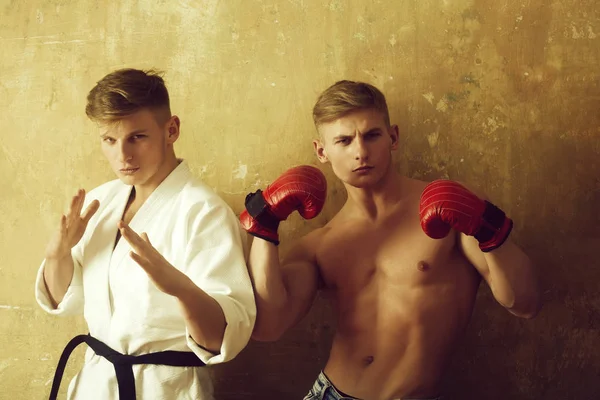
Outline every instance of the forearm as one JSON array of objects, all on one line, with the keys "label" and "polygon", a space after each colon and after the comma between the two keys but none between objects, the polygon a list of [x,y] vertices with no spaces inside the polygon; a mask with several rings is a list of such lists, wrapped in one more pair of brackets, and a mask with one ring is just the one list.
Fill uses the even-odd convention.
[{"label": "forearm", "polygon": [[214,353],[219,353],[223,340],[226,324],[225,316],[221,307],[218,302],[193,283],[188,277],[182,274],[181,288],[178,292],[177,296],[190,335],[197,344]]},{"label": "forearm", "polygon": [[278,247],[267,241],[255,237],[252,244],[249,260],[249,271],[255,293],[255,298],[257,309],[257,316],[253,334],[253,338],[260,340],[270,340],[278,337],[284,329],[285,312],[289,298],[281,270]]},{"label": "forearm", "polygon": [[74,267],[74,263],[71,254],[60,259],[50,258],[46,258],[44,266],[44,281],[51,301],[54,308],[57,308],[58,304],[62,301],[68,289],[73,277]]},{"label": "forearm", "polygon": [[492,251],[484,254],[489,268],[488,282],[496,300],[516,316],[527,318],[533,318],[538,312],[541,306],[538,276],[528,256],[516,245],[509,238],[503,245]]}]

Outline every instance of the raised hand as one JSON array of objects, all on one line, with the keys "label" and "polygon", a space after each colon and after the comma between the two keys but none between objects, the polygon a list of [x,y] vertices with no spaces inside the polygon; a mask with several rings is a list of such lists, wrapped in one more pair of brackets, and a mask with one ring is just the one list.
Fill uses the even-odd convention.
[{"label": "raised hand", "polygon": [[513,224],[511,219],[507,217],[503,211],[493,204],[479,197],[460,184],[450,180],[436,180],[426,186],[421,196],[420,207],[420,218],[423,231],[432,238],[439,239],[447,236],[452,228],[467,235],[475,237],[479,242],[480,249],[484,252],[489,252],[501,246],[510,234]]},{"label": "raised hand", "polygon": [[263,191],[259,190],[246,196],[245,204],[246,208],[240,215],[240,221],[244,229],[252,235],[278,245],[279,241],[278,229],[280,221],[285,220],[296,209],[304,219],[312,219],[320,213],[326,200],[327,188],[326,178],[320,170],[314,167],[306,165],[301,165],[287,170]]},{"label": "raised hand", "polygon": [[124,221],[120,221],[118,225],[122,236],[130,245],[133,250],[129,255],[136,263],[142,267],[158,289],[169,295],[177,296],[182,285],[186,280],[186,276],[169,263],[153,246],[145,232],[139,235],[128,226]]},{"label": "raised hand", "polygon": [[97,199],[90,203],[83,213],[81,213],[85,199],[85,190],[80,189],[74,197],[73,197],[67,214],[61,216],[59,227],[52,237],[46,248],[45,254],[47,259],[62,259],[71,255],[71,250],[81,239],[91,217],[95,214],[99,207],[99,203]]}]

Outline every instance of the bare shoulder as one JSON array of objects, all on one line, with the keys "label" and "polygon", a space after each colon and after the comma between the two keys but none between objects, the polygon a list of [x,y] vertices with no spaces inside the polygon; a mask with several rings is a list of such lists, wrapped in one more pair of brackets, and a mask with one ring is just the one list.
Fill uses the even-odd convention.
[{"label": "bare shoulder", "polygon": [[410,198],[415,198],[420,199],[422,193],[427,186],[432,181],[427,181],[416,179],[406,177],[404,179],[402,188],[404,196]]},{"label": "bare shoulder", "polygon": [[432,182],[433,181],[427,181],[416,179],[410,178],[406,178],[405,183],[407,187],[408,187],[410,191],[411,189],[415,191],[422,192],[422,191],[426,186]]}]

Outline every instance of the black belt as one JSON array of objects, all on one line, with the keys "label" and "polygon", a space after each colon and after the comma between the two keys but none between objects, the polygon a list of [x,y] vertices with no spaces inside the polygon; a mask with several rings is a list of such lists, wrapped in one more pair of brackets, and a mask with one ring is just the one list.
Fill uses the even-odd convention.
[{"label": "black belt", "polygon": [[120,400],[136,400],[135,383],[132,366],[135,364],[156,364],[181,367],[206,366],[193,352],[166,351],[137,355],[128,355],[122,354],[114,350],[99,340],[89,335],[78,335],[67,344],[60,357],[54,377],[49,400],[56,400],[64,371],[68,360],[73,350],[80,344],[85,342],[98,355],[103,357],[113,364],[116,374]]}]

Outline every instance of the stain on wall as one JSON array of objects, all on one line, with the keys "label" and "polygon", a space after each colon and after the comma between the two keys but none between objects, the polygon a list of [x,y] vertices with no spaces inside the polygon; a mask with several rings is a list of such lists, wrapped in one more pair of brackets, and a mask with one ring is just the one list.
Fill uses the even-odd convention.
[{"label": "stain on wall", "polygon": [[[600,309],[598,249],[600,245],[600,87],[600,8],[595,0],[547,0],[339,1],[253,1],[181,0],[177,2],[32,0],[0,2],[0,109],[0,221],[0,399],[29,399],[47,397],[53,371],[64,344],[76,334],[87,331],[81,318],[51,318],[35,307],[32,284],[47,240],[70,196],[79,186],[88,189],[113,178],[100,153],[93,129],[83,113],[86,92],[107,72],[122,67],[165,69],[174,112],[182,118],[182,134],[177,150],[198,176],[213,186],[239,214],[246,193],[262,187],[292,165],[317,163],[310,144],[315,134],[310,115],[317,94],[338,79],[363,80],[377,85],[387,95],[392,120],[400,126],[401,142],[394,165],[405,174],[422,179],[453,178],[479,186],[515,220],[514,238],[539,266],[544,287],[545,308],[534,321],[522,321],[511,316],[496,304],[486,286],[481,288],[473,318],[444,381],[449,399],[594,399],[600,389]],[[319,298],[309,316],[276,344],[251,343],[235,361],[214,368],[218,399],[302,398],[325,363],[335,323],[326,302]],[[329,202],[321,216],[308,222],[294,215],[281,227],[282,252],[288,242],[330,219],[345,200],[345,192],[328,168],[323,169],[330,180]],[[69,378],[81,362],[83,351],[78,350],[65,375]]]}]

